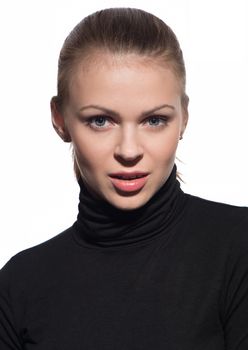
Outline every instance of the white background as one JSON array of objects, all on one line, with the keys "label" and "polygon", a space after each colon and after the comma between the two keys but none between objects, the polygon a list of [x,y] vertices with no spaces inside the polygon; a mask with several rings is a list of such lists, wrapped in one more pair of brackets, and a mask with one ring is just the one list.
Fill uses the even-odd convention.
[{"label": "white background", "polygon": [[51,126],[49,104],[50,97],[56,93],[57,60],[63,41],[70,31],[83,17],[101,8],[126,6],[142,8],[157,15],[170,25],[177,35],[184,53],[188,78],[187,90],[190,97],[190,119],[187,131],[178,151],[178,157],[185,163],[178,163],[178,168],[181,172],[186,183],[182,187],[187,192],[210,199],[238,205],[248,205],[248,188],[247,184],[248,172],[247,160],[248,140],[248,9],[246,0],[209,0],[117,1],[89,1],[87,5],[84,0],[24,1],[10,1],[0,4],[0,119],[1,178],[0,183],[0,267],[18,251],[42,242],[57,234],[72,224],[76,218],[78,199],[78,186],[73,175],[70,147],[59,139]]}]

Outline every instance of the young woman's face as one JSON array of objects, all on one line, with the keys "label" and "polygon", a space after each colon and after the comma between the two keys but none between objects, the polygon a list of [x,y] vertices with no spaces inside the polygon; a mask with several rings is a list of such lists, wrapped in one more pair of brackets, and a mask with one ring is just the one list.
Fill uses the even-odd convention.
[{"label": "young woman's face", "polygon": [[89,63],[87,70],[78,68],[71,85],[70,92],[70,97],[63,116],[65,127],[70,135],[78,165],[84,182],[92,192],[99,197],[103,198],[113,205],[121,209],[128,210],[137,208],[145,204],[159,189],[166,182],[173,168],[176,151],[180,137],[184,131],[187,121],[187,113],[183,111],[181,104],[181,96],[178,81],[171,70],[167,67],[152,63],[143,62],[139,56],[131,57],[126,56],[118,60],[102,55],[101,64]]}]

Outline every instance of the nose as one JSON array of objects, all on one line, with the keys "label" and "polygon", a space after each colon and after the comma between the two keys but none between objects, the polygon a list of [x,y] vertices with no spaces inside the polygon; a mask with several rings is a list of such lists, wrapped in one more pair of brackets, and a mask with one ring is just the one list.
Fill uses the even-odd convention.
[{"label": "nose", "polygon": [[134,129],[130,127],[126,127],[121,130],[120,131],[119,137],[116,145],[115,152],[115,157],[122,160],[131,162],[139,159],[142,158],[143,154],[143,149],[140,143],[139,137],[137,130]]}]

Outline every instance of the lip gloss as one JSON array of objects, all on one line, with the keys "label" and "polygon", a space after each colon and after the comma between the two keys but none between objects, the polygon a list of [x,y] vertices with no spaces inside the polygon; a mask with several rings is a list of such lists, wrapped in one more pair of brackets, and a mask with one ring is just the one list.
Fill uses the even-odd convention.
[{"label": "lip gloss", "polygon": [[143,188],[147,180],[148,176],[147,174],[146,176],[129,180],[110,177],[110,179],[114,187],[124,192],[132,192],[137,191]]}]

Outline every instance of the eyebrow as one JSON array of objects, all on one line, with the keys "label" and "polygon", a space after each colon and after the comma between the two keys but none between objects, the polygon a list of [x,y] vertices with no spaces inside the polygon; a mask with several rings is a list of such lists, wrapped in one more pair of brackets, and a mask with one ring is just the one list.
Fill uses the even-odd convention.
[{"label": "eyebrow", "polygon": [[[83,107],[78,111],[82,111],[86,109],[92,108],[100,110],[107,114],[110,114],[118,117],[120,115],[117,112],[101,106],[97,105],[87,105]],[[163,108],[169,108],[173,110],[174,112],[175,108],[175,107],[171,105],[167,104],[163,104],[158,106],[157,106],[153,108],[150,110],[142,112],[141,116],[147,116]]]}]

